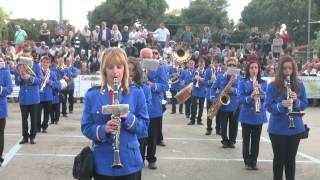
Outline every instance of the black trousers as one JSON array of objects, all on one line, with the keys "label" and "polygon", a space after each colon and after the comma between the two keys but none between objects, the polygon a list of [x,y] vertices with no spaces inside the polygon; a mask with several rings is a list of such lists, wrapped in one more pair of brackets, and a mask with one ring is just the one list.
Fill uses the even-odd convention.
[{"label": "black trousers", "polygon": [[[204,105],[205,98],[203,97],[198,97],[192,96],[191,99],[191,122],[195,122],[195,120],[197,117],[197,121],[198,123],[202,121],[202,117]],[[198,104],[198,99],[199,101],[199,107],[198,116],[196,117],[197,114]]]},{"label": "black trousers", "polygon": [[109,176],[105,176],[97,174],[94,176],[94,180],[137,180],[137,172],[135,173],[123,176],[113,176],[115,177]]},{"label": "black trousers", "polygon": [[283,168],[285,168],[285,172],[286,180],[294,180],[295,178],[295,159],[300,141],[300,134],[289,136],[277,135],[268,133],[271,141],[274,156],[273,161],[273,179],[276,180],[282,180],[283,178]]},{"label": "black trousers", "polygon": [[150,122],[148,132],[147,156],[146,158],[149,163],[152,162],[156,162],[157,159],[155,155],[156,153],[156,147],[158,136],[159,135],[160,127],[162,120],[162,115],[161,117],[151,118],[150,117]]},{"label": "black trousers", "polygon": [[[140,146],[140,150],[143,161],[144,162],[146,158],[146,152],[148,139],[146,138],[143,138],[139,139]],[[137,172],[137,180],[141,180],[142,176],[142,171],[138,171],[140,172]]]},{"label": "black trousers", "polygon": [[0,119],[0,158],[1,160],[4,148],[4,131],[6,123],[6,119],[2,118],[4,119]]},{"label": "black trousers", "polygon": [[52,106],[52,108],[50,112],[50,116],[51,122],[52,123],[58,122],[60,117],[60,103],[56,103],[58,104],[52,104],[51,108]]},{"label": "black trousers", "polygon": [[[174,91],[170,91],[172,95],[171,101],[172,105],[172,112],[176,113],[176,107],[177,101],[175,97],[175,95],[178,93]],[[183,112],[183,104],[179,104],[179,112]]]},{"label": "black trousers", "polygon": [[249,124],[241,123],[242,127],[242,134],[243,140],[242,147],[242,151],[244,162],[247,165],[253,166],[256,165],[259,152],[259,148],[260,138],[262,128],[262,124],[258,125],[253,125]]},{"label": "black trousers", "polygon": [[[51,107],[51,101],[42,101],[44,102],[40,102],[39,109],[39,111],[37,119],[37,130],[40,131],[42,127],[42,129],[47,129],[48,126],[49,116],[52,109],[51,110],[52,105]],[[41,123],[42,117],[42,109],[44,112],[43,120]]]},{"label": "black trousers", "polygon": [[110,42],[110,47],[118,47],[119,41],[115,41],[117,42]]},{"label": "black trousers", "polygon": [[[37,130],[37,113],[39,112],[38,107],[39,109],[39,104],[35,104],[31,105],[20,105],[21,114],[22,118],[22,135],[24,139],[27,139],[28,137],[33,138],[35,138]],[[28,117],[30,113],[31,124],[30,135],[28,131],[29,130],[28,125]]]},{"label": "black trousers", "polygon": [[160,121],[159,128],[158,133],[159,133],[157,137],[157,143],[161,143],[159,142],[163,141],[162,124],[163,126],[163,118],[161,118],[161,123]]},{"label": "black trousers", "polygon": [[65,115],[67,114],[67,102],[68,100],[69,108],[69,112],[73,112],[74,96],[74,91],[65,90],[61,92],[61,101],[59,102],[62,102],[62,114]]},{"label": "black trousers", "polygon": [[[235,112],[231,111],[221,111],[221,128],[222,144],[232,144],[236,143],[237,132],[238,126],[238,116],[239,112],[238,108]],[[229,125],[229,137],[228,134],[228,123]]]},{"label": "black trousers", "polygon": [[185,101],[185,114],[186,116],[190,116],[191,112],[191,97]]},{"label": "black trousers", "polygon": [[[220,131],[221,127],[221,110],[218,110],[218,111],[215,118],[216,124],[215,128],[217,132]],[[207,115],[207,129],[208,131],[212,131],[212,119],[210,119]],[[208,100],[207,101],[207,113],[209,109],[212,105],[212,101]]]}]

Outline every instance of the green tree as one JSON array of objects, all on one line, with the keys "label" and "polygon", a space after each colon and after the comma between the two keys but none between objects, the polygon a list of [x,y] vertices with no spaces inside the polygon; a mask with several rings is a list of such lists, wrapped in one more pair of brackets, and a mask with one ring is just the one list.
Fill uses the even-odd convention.
[{"label": "green tree", "polygon": [[157,27],[163,16],[165,11],[168,7],[166,0],[129,0],[131,1],[125,0],[107,0],[93,10],[88,13],[88,19],[90,27],[94,27],[94,25],[98,24],[102,21],[107,21],[108,25],[117,24],[121,26],[124,25],[130,25],[134,23],[138,18],[144,24],[157,24]]},{"label": "green tree", "polygon": [[[276,30],[279,31],[281,24],[286,24],[290,39],[296,42],[296,44],[305,44],[307,40],[307,19],[308,1],[306,0],[303,1],[299,0],[252,0],[244,9],[242,13],[242,21],[249,26],[257,26],[264,30],[267,30],[271,27],[275,27]],[[319,1],[313,1],[312,6],[311,15],[312,19],[320,19],[320,5]],[[311,34],[314,34],[316,27],[311,28]]]},{"label": "green tree", "polygon": [[6,26],[5,21],[8,17],[8,16],[5,12],[1,6],[0,9],[0,40],[2,40],[5,35],[6,31],[7,33],[6,29]]},{"label": "green tree", "polygon": [[316,34],[316,38],[317,37],[314,43],[315,47],[318,51],[319,53],[320,51],[320,32],[319,30]]},{"label": "green tree", "polygon": [[209,26],[211,31],[213,35],[213,39],[218,40],[218,35],[221,30],[225,27],[229,27],[229,22],[226,9],[228,5],[226,0],[196,0],[191,2],[188,8],[182,10],[182,14],[181,16],[183,24],[188,24],[192,25],[192,31],[197,34],[197,33],[201,32],[204,26]]}]

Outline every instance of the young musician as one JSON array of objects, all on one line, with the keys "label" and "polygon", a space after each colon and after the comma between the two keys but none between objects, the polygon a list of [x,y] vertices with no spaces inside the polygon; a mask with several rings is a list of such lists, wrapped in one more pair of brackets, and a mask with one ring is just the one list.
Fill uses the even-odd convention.
[{"label": "young musician", "polygon": [[[37,118],[38,108],[40,101],[40,86],[42,82],[43,78],[41,71],[41,68],[39,64],[33,64],[33,67],[30,67],[35,74],[34,75],[29,71],[27,71],[23,64],[18,64],[15,70],[15,85],[20,86],[19,97],[19,102],[21,111],[22,121],[22,132],[23,138],[19,143],[22,144],[28,143],[30,137],[30,144],[35,144],[34,140],[37,132]],[[29,49],[25,49],[21,58],[29,58],[31,57]],[[29,135],[28,123],[28,119],[29,113],[31,118],[31,126],[30,133]],[[24,65],[27,66],[29,65]]]},{"label": "young musician", "polygon": [[[51,71],[49,68],[50,64],[50,60],[48,56],[42,56],[40,62],[41,60],[41,68],[43,77],[43,81],[40,87],[40,107],[38,115],[37,127],[37,131],[40,132],[42,127],[42,133],[47,133],[47,130],[49,118],[50,113],[52,109],[53,92],[53,88],[57,85],[57,79],[54,71]],[[44,112],[43,120],[41,124],[42,114],[42,108]]]},{"label": "young musician", "polygon": [[[128,66],[129,70],[130,82],[130,87],[133,88],[142,88],[146,99],[146,103],[148,107],[148,111],[151,107],[151,90],[147,84],[143,82],[143,75],[144,77],[143,71],[141,65],[137,59],[132,57],[129,57]],[[138,138],[140,145],[141,157],[142,155],[143,162],[145,161],[146,153],[145,155],[147,144],[148,132],[148,128],[146,128],[146,132],[142,134],[144,135],[138,137]],[[146,127],[150,127],[149,126],[150,121],[149,118],[145,121]],[[137,180],[141,180],[141,175],[142,175],[141,171],[140,171],[137,176]],[[134,98],[138,98],[140,97],[136,97]]]},{"label": "young musician", "polygon": [[[156,162],[157,159],[155,155],[156,153],[156,146],[158,137],[161,131],[161,125],[163,116],[162,101],[163,97],[162,94],[168,90],[168,80],[165,69],[164,65],[159,63],[157,70],[148,70],[147,76],[146,83],[151,89],[152,97],[151,103],[152,105],[150,111],[149,110],[150,122],[148,136],[147,159],[149,163],[148,166],[149,169],[157,169]],[[156,53],[156,49],[143,48],[140,53],[142,58],[149,58],[154,55],[151,54]]]},{"label": "young musician", "polygon": [[73,113],[74,95],[74,87],[75,89],[74,78],[78,77],[77,76],[77,68],[75,68],[72,64],[72,58],[68,57],[67,59],[66,57],[66,65],[65,69],[64,76],[63,78],[67,81],[68,85],[66,89],[62,91],[63,95],[62,104],[62,112],[64,117],[67,117],[67,100],[69,104],[69,113],[71,114]]},{"label": "young musician", "polygon": [[[190,123],[189,121],[188,125],[194,125],[195,123],[195,119],[197,118],[197,124],[199,125],[203,125],[202,120],[202,116],[205,98],[206,92],[206,82],[204,76],[205,67],[205,63],[203,59],[200,59],[198,63],[198,68],[193,74],[193,84],[191,96],[191,114]],[[199,100],[199,107],[198,116],[197,116],[198,102]]]},{"label": "young musician", "polygon": [[[210,108],[213,105],[211,100],[210,99],[212,92],[210,92],[210,89],[213,84],[216,80],[218,76],[219,75],[225,73],[220,69],[219,59],[215,59],[217,60],[214,60],[212,66],[207,68],[205,72],[205,80],[207,84],[207,89],[208,89],[206,93],[207,105],[206,103],[207,113]],[[215,127],[217,136],[218,135],[221,135],[221,129],[220,118],[219,114],[220,116],[219,110],[215,118],[216,120],[216,127]],[[212,120],[208,115],[207,118],[207,124],[206,135],[211,135],[212,129]]]},{"label": "young musician", "polygon": [[[147,128],[145,123],[148,118],[147,108],[143,90],[140,88],[130,88],[129,83],[129,73],[126,54],[121,48],[109,48],[104,50],[100,69],[102,76],[102,87],[96,87],[89,89],[85,96],[83,115],[81,121],[81,129],[84,135],[93,141],[93,153],[96,171],[94,178],[96,180],[136,180],[137,172],[143,168],[143,164],[139,148],[139,143],[137,137],[143,136]],[[102,106],[112,104],[117,101],[121,104],[129,104],[129,112],[121,115],[121,127],[118,128],[118,124],[116,119],[112,119],[110,114],[106,115],[102,114]],[[120,132],[119,146],[122,168],[112,168],[112,164],[114,159],[114,152],[113,147],[114,137],[119,128]],[[118,80],[120,87],[117,94],[115,94],[114,78]]]},{"label": "young musician", "polygon": [[4,148],[4,131],[6,123],[6,118],[8,115],[8,109],[7,96],[11,94],[13,90],[12,79],[11,81],[10,71],[9,67],[6,64],[3,58],[1,56],[0,59],[0,168],[4,160],[2,156]]},{"label": "young musician", "polygon": [[[298,78],[297,67],[295,61],[290,57],[284,57],[279,61],[278,71],[274,81],[269,84],[266,93],[266,107],[270,114],[268,130],[270,139],[271,140],[274,157],[273,162],[273,180],[279,180],[283,179],[283,169],[285,169],[286,180],[295,180],[295,160],[300,140],[301,135],[305,130],[302,118],[299,115],[292,118],[295,128],[289,128],[290,118],[288,114],[290,108],[294,112],[299,112],[304,110],[308,104],[304,84]],[[288,84],[284,82],[290,81],[291,87],[286,87]]]},{"label": "young musician", "polygon": [[[187,68],[182,71],[180,77],[179,76],[179,81],[183,88],[184,87],[185,87],[191,83],[192,83],[193,80],[192,75],[194,74],[195,68],[194,70],[195,64],[194,60],[189,60],[187,64]],[[185,101],[185,112],[186,118],[190,118],[191,110],[191,98],[190,98]]]},{"label": "young musician", "polygon": [[[216,81],[212,86],[210,90],[212,92],[214,92],[213,96],[212,98],[214,102],[220,101],[220,99],[216,99],[219,97],[223,90],[225,90],[226,94],[230,97],[230,102],[226,105],[222,105],[220,109],[221,117],[221,135],[222,139],[221,144],[222,142],[223,148],[235,148],[238,124],[238,108],[239,104],[236,93],[237,93],[237,85],[240,78],[240,77],[236,75],[231,73],[227,70],[225,73],[218,76]],[[227,68],[231,68],[236,66],[236,61],[233,59],[229,59],[227,62]],[[230,88],[225,89],[227,85],[230,81],[232,76],[234,77],[234,81],[231,85]],[[227,135],[228,133],[228,123],[229,125],[229,136]],[[220,93],[215,93],[218,89]]]},{"label": "young musician", "polygon": [[267,82],[261,79],[261,69],[260,64],[256,61],[251,61],[247,66],[245,73],[245,78],[240,81],[238,85],[238,98],[241,105],[239,120],[241,122],[242,130],[242,135],[243,139],[242,148],[243,157],[246,169],[251,170],[257,170],[257,159],[259,152],[259,145],[261,132],[263,123],[267,122],[266,111],[263,105],[263,101],[264,97],[262,95],[266,92],[267,86]]},{"label": "young musician", "polygon": [[[176,107],[177,101],[175,97],[175,96],[182,88],[181,84],[179,82],[179,77],[181,73],[182,69],[181,67],[177,66],[178,67],[173,67],[169,68],[169,72],[171,79],[170,77],[171,82],[171,86],[170,91],[172,96],[171,99],[172,106],[172,110],[171,114],[175,114],[176,112]],[[182,114],[183,112],[183,104],[179,104],[179,113]]]}]

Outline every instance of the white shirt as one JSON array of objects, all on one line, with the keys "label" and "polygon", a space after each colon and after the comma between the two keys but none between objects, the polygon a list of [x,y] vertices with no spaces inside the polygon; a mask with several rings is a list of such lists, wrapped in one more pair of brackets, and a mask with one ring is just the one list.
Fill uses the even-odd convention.
[{"label": "white shirt", "polygon": [[170,33],[168,29],[166,28],[160,29],[162,28],[158,28],[155,32],[158,36],[157,35],[157,40],[160,42],[165,42],[167,41],[167,37],[170,36]]}]

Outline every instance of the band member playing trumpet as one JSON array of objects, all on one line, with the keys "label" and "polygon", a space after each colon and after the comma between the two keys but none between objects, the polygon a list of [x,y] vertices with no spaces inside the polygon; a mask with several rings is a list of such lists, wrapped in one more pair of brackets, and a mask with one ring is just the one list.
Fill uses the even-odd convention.
[{"label": "band member playing trumpet", "polygon": [[[129,73],[126,54],[121,48],[109,48],[104,50],[100,70],[102,77],[102,87],[94,87],[88,90],[85,96],[83,115],[81,121],[81,129],[83,134],[88,138],[93,141],[93,153],[96,171],[94,177],[95,180],[112,180],[116,179],[127,180],[136,180],[137,172],[143,168],[143,164],[139,148],[139,143],[137,137],[143,136],[147,129],[145,122],[147,121],[148,117],[146,102],[143,90],[140,88],[130,88],[129,83]],[[102,106],[107,105],[111,105],[115,100],[121,104],[129,104],[129,113],[120,114],[121,120],[119,128],[118,124],[118,120],[113,118],[108,114],[106,115],[102,114]],[[115,152],[113,148],[114,138],[117,133],[120,133],[119,146],[122,168],[112,168],[112,164]],[[116,88],[115,81],[116,78],[120,87]],[[115,92],[117,88],[118,93]]]},{"label": "band member playing trumpet", "polygon": [[[213,66],[208,67],[205,72],[205,78],[207,85],[207,89],[208,89],[206,93],[207,105],[206,103],[207,112],[212,105],[212,101],[210,99],[211,91],[210,93],[210,88],[217,79],[218,75],[221,76],[220,74],[221,74],[225,73],[222,71],[220,66],[219,59],[214,59],[212,65]],[[218,135],[221,135],[221,128],[220,117],[220,113],[218,112],[215,118],[216,120],[216,127],[215,127],[217,136]],[[211,135],[212,129],[212,120],[208,115],[207,118],[207,124],[206,135]]]},{"label": "band member playing trumpet", "polygon": [[74,80],[77,76],[77,68],[74,67],[72,62],[72,58],[68,57],[69,58],[66,58],[66,71],[63,78],[65,79],[68,85],[66,89],[61,93],[64,93],[64,98],[62,102],[63,102],[62,109],[63,114],[66,115],[67,113],[67,108],[66,103],[68,99],[69,109],[69,113],[73,113],[74,95],[74,89],[75,87]]},{"label": "band member playing trumpet", "polygon": [[[169,83],[170,81],[171,85],[170,91],[172,95],[171,101],[172,105],[172,110],[171,114],[175,114],[176,112],[176,107],[177,101],[175,97],[175,96],[182,88],[181,84],[179,82],[179,77],[181,73],[182,69],[182,68],[178,66],[176,67],[172,66],[169,70],[170,78],[171,76]],[[183,112],[183,104],[179,104],[179,113],[182,114]]]},{"label": "band member playing trumpet", "polygon": [[[50,112],[52,109],[53,92],[53,88],[56,86],[58,82],[54,71],[49,70],[50,62],[50,58],[47,56],[42,56],[40,62],[41,60],[41,66],[42,72],[44,79],[40,87],[40,107],[38,115],[37,127],[37,131],[40,132],[42,127],[42,132],[45,133],[47,132],[48,123],[49,119]],[[44,112],[43,120],[41,124],[42,114],[42,108]]]},{"label": "band member playing trumpet", "polygon": [[[218,76],[216,82],[212,86],[210,90],[213,93],[211,97],[213,101],[213,106],[220,102],[222,105],[220,110],[221,112],[221,135],[222,139],[221,143],[223,148],[235,148],[236,139],[238,126],[238,118],[239,110],[238,112],[239,104],[236,93],[237,93],[237,85],[240,77],[226,71],[225,73]],[[227,62],[227,68],[235,67],[236,63],[235,59],[229,59]],[[227,100],[224,98],[218,99],[223,95]],[[228,123],[229,125],[229,137],[228,134]]]},{"label": "band member playing trumpet", "polygon": [[[36,135],[37,129],[37,118],[38,108],[40,101],[40,86],[42,82],[43,77],[41,72],[41,68],[39,64],[35,64],[31,67],[28,65],[18,64],[15,70],[15,85],[20,86],[19,97],[19,102],[21,111],[22,121],[22,134],[23,138],[19,143],[22,144],[28,143],[30,137],[30,144],[35,144],[34,140]],[[23,55],[19,58],[31,58],[30,49],[24,49]],[[28,119],[29,113],[31,118],[31,126],[30,133],[29,135],[28,123]],[[25,68],[31,68],[28,70]]]},{"label": "band member playing trumpet", "polygon": [[[189,60],[187,64],[187,68],[182,71],[180,77],[179,76],[179,81],[182,87],[186,87],[188,85],[193,82],[192,75],[194,74],[195,70],[195,64],[194,60]],[[188,98],[185,102],[185,112],[186,118],[190,118],[191,112],[191,98]]]},{"label": "band member playing trumpet", "polygon": [[13,90],[12,80],[11,79],[9,66],[7,66],[3,58],[0,56],[0,102],[0,168],[4,160],[2,156],[4,148],[4,131],[6,123],[6,118],[8,115],[8,109],[7,96],[11,94]]},{"label": "band member playing trumpet", "polygon": [[[204,60],[200,59],[198,63],[199,66],[197,70],[194,72],[193,77],[193,85],[191,97],[191,114],[190,123],[189,121],[188,125],[194,125],[195,123],[195,119],[197,118],[197,124],[199,125],[203,125],[202,120],[202,116],[205,98],[206,92],[206,82],[204,76],[205,67],[205,63]],[[198,102],[199,100],[199,107],[198,116],[197,116]]]},{"label": "band member playing trumpet", "polygon": [[247,66],[245,73],[245,78],[240,81],[238,87],[238,98],[240,102],[241,106],[239,118],[240,123],[241,121],[243,142],[242,145],[242,152],[245,165],[247,170],[257,170],[257,159],[259,152],[259,145],[261,132],[263,123],[267,122],[266,111],[263,105],[263,95],[267,88],[267,82],[261,79],[261,68],[257,61],[251,61]]},{"label": "band member playing trumpet", "polygon": [[[274,81],[269,84],[266,93],[266,107],[270,114],[268,130],[272,146],[274,156],[273,161],[273,180],[279,180],[283,178],[283,169],[285,168],[286,179],[291,180],[295,179],[295,159],[299,145],[301,135],[305,130],[303,121],[300,116],[293,117],[295,128],[289,128],[289,124],[290,118],[288,114],[290,106],[293,111],[303,111],[308,105],[304,84],[298,78],[297,67],[294,59],[290,57],[284,57],[279,61],[278,71]],[[287,95],[287,88],[285,82],[287,75],[291,82],[291,92]]]}]

